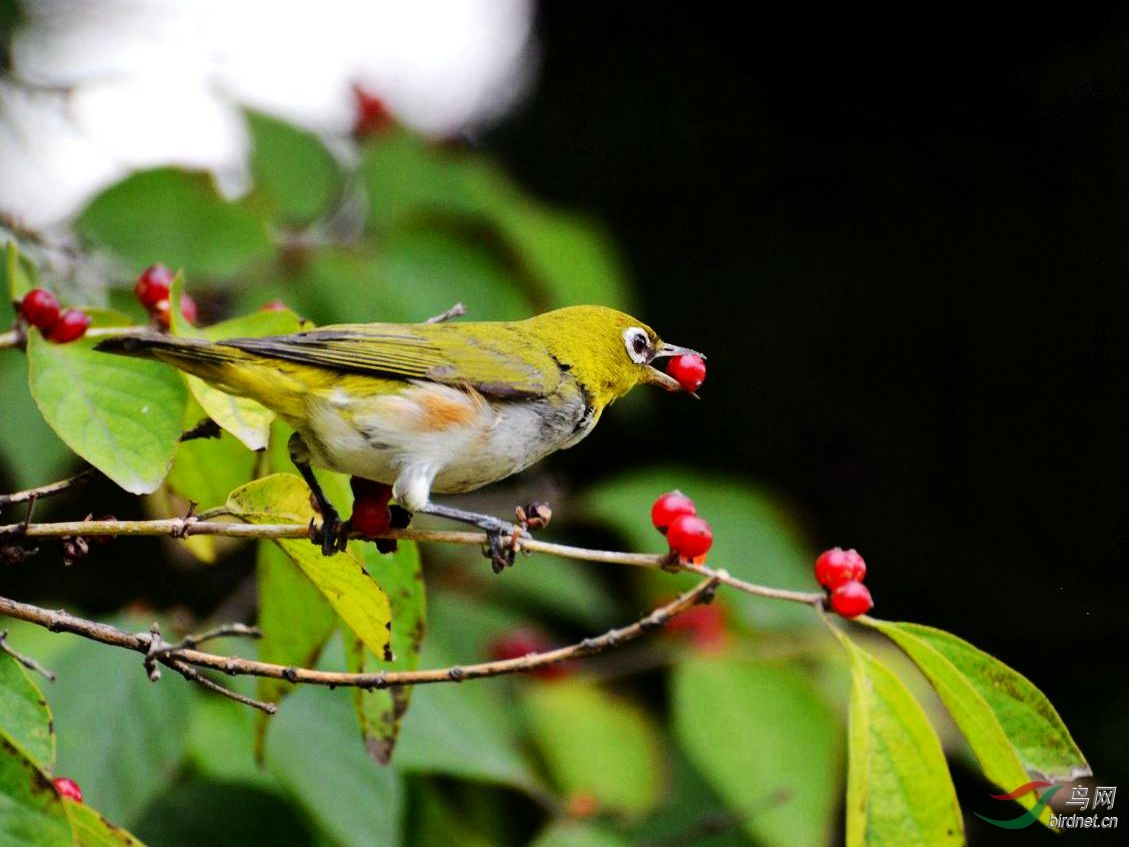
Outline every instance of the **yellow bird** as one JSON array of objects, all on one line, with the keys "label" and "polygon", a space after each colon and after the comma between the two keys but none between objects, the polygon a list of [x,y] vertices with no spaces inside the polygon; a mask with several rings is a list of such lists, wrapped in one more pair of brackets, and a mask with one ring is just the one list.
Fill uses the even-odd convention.
[{"label": "yellow bird", "polygon": [[606,407],[640,383],[650,383],[678,392],[680,384],[653,364],[657,359],[695,351],[662,342],[651,328],[625,313],[602,306],[573,306],[512,322],[381,323],[334,325],[289,335],[212,341],[155,334],[113,337],[96,345],[101,351],[160,360],[198,377],[226,393],[252,399],[275,412],[296,431],[290,443],[291,457],[316,496],[324,519],[319,542],[327,556],[344,545],[343,524],[310,472],[310,464],[393,486],[392,493],[401,508],[470,523],[486,531],[496,553],[502,533],[514,534],[515,526],[497,518],[433,503],[431,493],[465,493],[520,471],[551,453],[574,445],[592,430]]}]

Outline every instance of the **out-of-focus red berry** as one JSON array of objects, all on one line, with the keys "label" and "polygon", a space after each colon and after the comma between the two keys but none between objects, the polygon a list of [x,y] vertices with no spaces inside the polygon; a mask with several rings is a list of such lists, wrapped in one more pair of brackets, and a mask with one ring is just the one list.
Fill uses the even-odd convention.
[{"label": "out-of-focus red berry", "polygon": [[85,313],[78,309],[68,308],[62,312],[46,333],[46,337],[52,342],[61,344],[71,342],[80,338],[84,335],[91,322],[91,318]]},{"label": "out-of-focus red berry", "polygon": [[259,307],[259,311],[283,311],[289,308],[282,300],[274,299],[265,303]]},{"label": "out-of-focus red berry", "polygon": [[870,592],[861,582],[850,580],[839,585],[830,594],[830,605],[833,611],[845,618],[855,618],[868,612],[874,605]]},{"label": "out-of-focus red berry", "polygon": [[378,134],[387,130],[393,126],[396,121],[381,98],[369,92],[358,84],[353,84],[354,102],[354,118],[353,133],[355,137],[361,138]]},{"label": "out-of-focus red berry", "polygon": [[174,275],[170,269],[162,264],[156,264],[145,269],[138,277],[134,289],[135,295],[143,306],[150,310],[154,310],[161,301],[168,301],[171,285]]},{"label": "out-of-focus red berry", "polygon": [[727,636],[725,616],[721,607],[715,604],[693,606],[670,619],[666,626],[669,631],[687,633],[696,648],[705,652],[715,651],[725,644]]},{"label": "out-of-focus red berry", "polygon": [[20,303],[20,314],[29,325],[36,327],[47,333],[57,320],[60,313],[60,305],[55,295],[50,291],[36,287],[25,294]]},{"label": "out-of-focus red berry", "polygon": [[53,780],[55,788],[60,795],[79,803],[83,802],[83,797],[81,789],[77,783],[72,779],[67,777],[58,777]]},{"label": "out-of-focus red berry", "polygon": [[600,805],[599,800],[594,793],[587,791],[575,791],[567,797],[566,810],[567,814],[574,818],[589,818],[593,816],[599,811]]},{"label": "out-of-focus red berry", "polygon": [[854,549],[845,550],[837,547],[823,552],[816,559],[814,568],[815,576],[820,585],[832,590],[847,581],[861,581],[866,575],[866,565],[862,556]]},{"label": "out-of-focus red berry", "polygon": [[652,507],[651,514],[652,522],[656,529],[665,534],[672,521],[677,517],[684,514],[696,515],[696,507],[693,500],[679,491],[675,490],[661,495],[655,501]]},{"label": "out-of-focus red berry", "polygon": [[711,526],[704,520],[696,515],[684,514],[674,518],[667,531],[667,538],[670,549],[676,553],[681,560],[692,560],[705,554],[712,547],[713,536]]},{"label": "out-of-focus red berry", "polygon": [[671,358],[667,366],[667,373],[678,382],[683,389],[688,392],[694,392],[702,385],[706,376],[706,368],[704,360],[698,354],[686,353]]},{"label": "out-of-focus red berry", "polygon": [[[151,313],[159,326],[163,329],[169,329],[171,322],[171,305],[169,299],[164,299],[151,308]],[[198,315],[197,306],[193,298],[188,295],[182,295],[180,303],[182,316],[191,325],[195,325]]]},{"label": "out-of-focus red berry", "polygon": [[[490,643],[490,654],[494,660],[504,660],[521,658],[531,654],[543,653],[556,648],[542,632],[526,627],[519,627],[503,634]],[[570,673],[566,663],[556,662],[535,668],[530,672],[539,677],[545,679],[559,678]]]}]

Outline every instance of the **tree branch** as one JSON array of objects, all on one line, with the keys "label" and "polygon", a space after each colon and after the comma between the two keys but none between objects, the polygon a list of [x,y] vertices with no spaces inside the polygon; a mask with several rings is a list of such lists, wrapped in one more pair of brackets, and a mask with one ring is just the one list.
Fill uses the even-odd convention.
[{"label": "tree branch", "polygon": [[[615,647],[665,625],[668,620],[696,604],[711,602],[719,582],[717,578],[707,578],[678,597],[631,624],[569,646],[516,658],[468,665],[426,670],[359,673],[324,671],[287,666],[203,652],[185,646],[165,644],[156,623],[145,633],[129,633],[108,625],[74,616],[63,610],[51,611],[0,596],[0,614],[36,624],[54,632],[70,632],[98,642],[143,653],[151,680],[159,678],[158,664],[167,666],[189,679],[231,698],[271,713],[276,708],[271,704],[246,698],[200,675],[197,668],[219,671],[229,675],[245,675],[286,680],[290,682],[334,687],[347,686],[375,689],[444,682],[455,682],[532,670],[552,663],[581,658]],[[197,636],[181,643],[198,643],[205,637]]]},{"label": "tree branch", "polygon": [[[183,538],[193,535],[208,535],[269,540],[309,538],[309,527],[301,524],[247,524],[204,519],[190,516],[183,518],[127,521],[109,520],[64,522],[48,524],[15,524],[0,526],[0,539],[25,537],[160,536]],[[597,550],[519,537],[515,540],[520,551],[545,553],[569,559],[689,572],[708,579],[716,579],[722,584],[751,595],[821,607],[825,599],[823,592],[802,592],[761,585],[734,577],[724,570],[678,561],[666,555]],[[449,543],[482,546],[486,541],[485,533],[472,531],[405,530],[392,530],[383,537],[430,543]]]}]

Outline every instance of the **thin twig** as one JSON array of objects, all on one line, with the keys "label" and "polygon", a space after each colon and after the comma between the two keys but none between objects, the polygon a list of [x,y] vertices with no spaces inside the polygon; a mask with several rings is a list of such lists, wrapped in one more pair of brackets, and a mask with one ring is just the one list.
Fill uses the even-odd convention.
[{"label": "thin twig", "polygon": [[[108,625],[80,618],[62,610],[51,611],[0,596],[0,614],[37,624],[55,632],[71,632],[101,643],[145,653],[147,667],[159,662],[184,674],[177,663],[224,672],[230,675],[248,675],[330,687],[347,686],[372,689],[445,682],[455,682],[532,670],[552,663],[585,657],[622,644],[664,625],[670,619],[693,605],[711,600],[719,581],[711,577],[632,624],[562,648],[505,660],[427,670],[366,673],[333,672],[293,667],[173,647],[164,643],[155,627],[144,633],[128,633]],[[257,709],[270,704],[251,702]]]},{"label": "thin twig", "polygon": [[466,306],[461,302],[457,302],[444,312],[426,319],[425,322],[431,324],[444,322],[465,315],[467,311]]},{"label": "thin twig", "polygon": [[271,715],[276,714],[278,709],[276,704],[251,698],[223,686],[204,676],[194,667],[178,659],[169,657],[168,665],[186,679],[218,694]]},{"label": "thin twig", "polygon": [[6,653],[26,668],[42,675],[53,683],[57,677],[56,673],[47,669],[35,660],[20,653],[7,644],[7,630],[0,630],[0,650]]},{"label": "thin twig", "polygon": [[[190,535],[205,535],[272,540],[309,538],[309,527],[303,524],[248,524],[210,520],[190,516],[185,518],[129,521],[86,521],[0,526],[0,537],[121,536],[165,536],[184,538]],[[751,595],[815,606],[823,604],[824,594],[817,592],[802,592],[761,585],[734,577],[726,571],[688,563],[671,562],[667,555],[597,550],[521,537],[518,542],[519,550],[544,553],[578,560],[683,571],[707,578],[716,578],[722,584]],[[450,543],[480,546],[487,540],[485,534],[477,531],[413,530],[392,530],[384,537],[431,543]],[[204,515],[215,514],[214,509]]]},{"label": "thin twig", "polygon": [[72,477],[35,488],[8,494],[0,494],[0,507],[49,496],[66,491],[79,486],[97,477],[101,476],[101,472],[94,468],[89,468]]}]

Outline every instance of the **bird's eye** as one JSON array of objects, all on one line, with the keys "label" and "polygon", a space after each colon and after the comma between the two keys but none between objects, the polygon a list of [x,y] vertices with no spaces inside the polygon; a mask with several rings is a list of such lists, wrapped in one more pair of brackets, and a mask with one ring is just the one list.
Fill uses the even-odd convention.
[{"label": "bird's eye", "polygon": [[651,357],[651,348],[650,341],[645,331],[638,327],[630,327],[624,331],[623,336],[627,352],[632,361],[638,364],[643,364],[649,361]]}]

